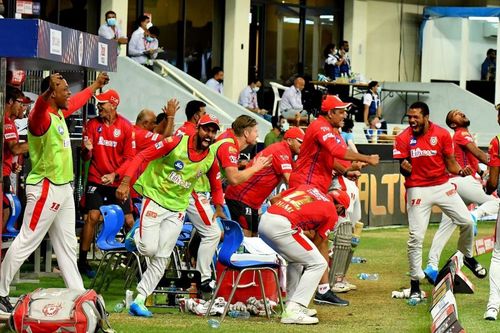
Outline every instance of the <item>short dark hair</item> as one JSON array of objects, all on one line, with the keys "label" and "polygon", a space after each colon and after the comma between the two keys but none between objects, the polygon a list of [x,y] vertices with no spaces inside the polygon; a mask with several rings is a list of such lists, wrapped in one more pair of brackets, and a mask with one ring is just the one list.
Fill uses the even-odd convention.
[{"label": "short dark hair", "polygon": [[341,40],[339,44],[339,45],[341,48],[344,44],[349,43],[347,40]]},{"label": "short dark hair", "polygon": [[344,120],[344,126],[342,128],[342,132],[344,132],[348,133],[352,132],[353,126],[354,128],[354,123],[352,119],[351,118],[347,118],[345,119]]},{"label": "short dark hair", "polygon": [[23,98],[24,96],[23,92],[19,89],[15,87],[8,85],[6,87],[6,96],[5,103],[9,103],[10,101],[14,101],[20,98]]},{"label": "short dark hair", "polygon": [[378,81],[370,81],[368,85],[368,90],[370,90],[378,84]]},{"label": "short dark hair", "polygon": [[150,19],[150,17],[145,15],[142,15],[138,17],[137,22],[136,22],[139,27],[141,23],[145,21]]},{"label": "short dark hair", "polygon": [[423,116],[428,116],[429,114],[429,108],[427,104],[423,102],[419,101],[417,101],[410,105],[409,109],[420,109]]},{"label": "short dark hair", "polygon": [[151,34],[156,36],[157,37],[161,36],[160,35],[160,29],[156,26],[151,26],[148,30],[150,33]]},{"label": "short dark hair", "polygon": [[491,49],[491,48],[487,50],[487,56],[491,54],[496,53],[496,50],[495,49]]},{"label": "short dark hair", "polygon": [[258,78],[256,77],[254,78],[250,78],[248,81],[248,85],[252,84],[253,83],[261,82],[262,81]]},{"label": "short dark hair", "polygon": [[106,12],[105,15],[106,20],[109,14],[114,14],[116,18],[116,13],[114,11],[110,10]]},{"label": "short dark hair", "polygon": [[280,120],[278,116],[276,114],[274,117],[273,115],[271,120],[272,128],[279,129],[281,128],[280,124]]},{"label": "short dark hair", "polygon": [[257,125],[257,121],[253,118],[247,115],[240,115],[234,120],[232,124],[232,128],[236,136],[242,136],[245,129],[249,127],[253,127]]},{"label": "short dark hair", "polygon": [[187,103],[185,110],[186,117],[188,120],[192,119],[194,115],[198,112],[199,112],[202,107],[206,107],[206,105],[204,102],[196,100],[192,100]]},{"label": "short dark hair", "polygon": [[217,67],[213,67],[211,71],[211,76],[212,78],[217,74],[222,71],[223,73],[223,71],[222,67],[216,66]]},{"label": "short dark hair", "polygon": [[331,43],[329,44],[325,47],[325,48],[323,53],[325,58],[327,58],[330,53],[330,50],[335,48],[335,44]]},{"label": "short dark hair", "polygon": [[454,109],[451,109],[453,110],[450,110],[447,114],[445,121],[448,127],[451,127],[452,122],[451,117],[454,112],[458,110]]},{"label": "short dark hair", "polygon": [[166,114],[163,112],[159,113],[156,117],[156,124],[160,124],[166,117]]},{"label": "short dark hair", "polygon": [[50,86],[50,76],[47,76],[42,80],[40,88],[41,90],[40,92],[41,94],[48,90]]}]

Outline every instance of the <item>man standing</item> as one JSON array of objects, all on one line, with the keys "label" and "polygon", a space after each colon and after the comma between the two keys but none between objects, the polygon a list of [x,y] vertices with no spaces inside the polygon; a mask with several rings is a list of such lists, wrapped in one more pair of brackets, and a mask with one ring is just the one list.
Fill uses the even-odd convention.
[{"label": "man standing", "polygon": [[20,232],[11,245],[6,254],[0,269],[0,308],[2,312],[10,313],[13,309],[8,297],[11,281],[20,267],[29,256],[40,244],[48,231],[54,249],[65,284],[68,288],[80,290],[84,290],[84,286],[77,267],[76,254],[77,241],[75,233],[75,210],[72,185],[73,177],[73,167],[69,132],[64,119],[84,105],[96,90],[103,87],[109,80],[106,73],[101,73],[91,86],[70,99],[71,94],[68,84],[59,73],[50,76],[49,87],[38,99],[34,108],[29,115],[28,141],[32,168],[26,180],[26,189],[27,203]]},{"label": "man standing", "polygon": [[[301,144],[304,138],[304,133],[299,127],[293,127],[284,134],[284,141],[273,144],[263,150],[258,156],[272,156],[272,166],[269,168],[265,168],[256,173],[247,181],[236,186],[230,185],[226,188],[225,197],[232,219],[239,223],[247,237],[256,237],[258,229],[258,220],[259,216],[258,211],[265,200],[272,192],[281,181],[288,182],[293,166],[294,157],[299,154]],[[247,166],[253,165],[253,159]]]},{"label": "man standing", "polygon": [[223,94],[223,83],[224,73],[222,68],[220,67],[214,67],[212,70],[212,76],[205,84],[211,89],[220,94]]},{"label": "man standing", "polygon": [[213,150],[209,149],[219,128],[219,123],[216,117],[211,115],[205,115],[198,124],[198,131],[194,136],[168,137],[140,153],[133,160],[116,192],[118,200],[125,200],[128,196],[130,188],[130,178],[144,161],[151,161],[146,169],[134,186],[135,190],[143,196],[142,210],[139,224],[136,224],[127,236],[126,243],[127,248],[133,250],[135,245],[140,254],[150,257],[149,265],[137,287],[138,294],[130,309],[131,315],[151,317],[152,313],[145,307],[144,300],[153,292],[164,273],[167,263],[183,225],[185,211],[189,204],[190,196],[198,179],[207,174],[212,193],[212,199],[216,207],[216,213],[213,218],[223,216],[222,212],[223,196],[219,170]]},{"label": "man standing", "polygon": [[82,151],[82,159],[90,162],[86,192],[86,208],[88,212],[88,217],[81,234],[79,265],[80,272],[92,278],[95,274],[87,260],[87,255],[94,236],[94,232],[100,217],[100,210],[101,205],[116,204],[121,207],[125,215],[126,228],[131,228],[134,222],[131,212],[130,200],[123,202],[117,202],[114,194],[119,184],[118,180],[122,177],[130,161],[135,156],[135,144],[133,127],[127,119],[117,113],[117,108],[120,101],[118,93],[112,89],[95,97],[98,105],[99,116],[88,121],[85,127]]},{"label": "man standing", "polygon": [[481,80],[494,81],[495,81],[496,71],[496,50],[492,49],[488,49],[487,54],[487,55],[481,66]]},{"label": "man standing", "polygon": [[[328,251],[328,235],[333,229],[338,220],[337,212],[342,213],[349,204],[349,197],[345,192],[337,191],[330,192],[326,195],[317,189],[309,185],[300,185],[299,187],[286,190],[273,199],[273,203],[262,217],[262,222],[259,226],[259,234],[266,243],[286,259],[288,263],[287,272],[287,294],[289,298],[284,312],[281,319],[281,323],[288,324],[316,324],[320,321],[313,316],[317,313],[315,309],[307,309],[317,286],[324,272],[327,268],[327,262],[321,252]],[[303,231],[314,231],[314,240],[319,238],[322,240],[314,243],[306,237]],[[319,243],[327,247],[320,250],[316,247],[315,243]]]},{"label": "man standing", "polygon": [[[476,221],[487,215],[494,215],[498,210],[500,200],[491,195],[485,195],[482,183],[478,174],[479,168],[478,162],[488,165],[488,155],[478,148],[468,130],[470,121],[462,111],[458,110],[452,110],[447,114],[446,123],[450,128],[454,130],[453,141],[455,159],[462,169],[469,165],[472,170],[472,174],[465,177],[451,177],[450,182],[455,185],[458,193],[467,206],[472,203],[480,205],[477,209],[472,212],[473,218]],[[429,254],[428,264],[424,272],[427,279],[434,284],[438,273],[438,268],[440,256],[444,247],[456,228],[456,226],[447,214],[443,214],[438,230],[434,236]],[[485,271],[478,272],[472,271],[478,278],[483,278],[487,275]]]},{"label": "man standing", "polygon": [[414,102],[410,107],[407,113],[410,126],[396,137],[392,156],[400,161],[400,172],[405,178],[406,196],[409,227],[408,254],[411,282],[410,297],[420,301],[422,297],[419,281],[425,277],[422,267],[422,245],[433,205],[437,205],[452,219],[454,224],[460,226],[460,235],[458,248],[464,255],[464,262],[476,274],[484,269],[473,257],[473,223],[468,209],[458,194],[454,185],[449,182],[449,173],[464,177],[472,173],[471,167],[467,166],[462,169],[455,159],[453,149],[453,143],[448,131],[429,121],[429,109],[426,103],[420,102]]},{"label": "man standing", "polygon": [[339,67],[340,71],[340,75],[343,76],[349,77],[351,74],[351,68],[350,59],[348,55],[349,49],[349,42],[345,40],[344,40],[339,43],[339,49],[337,54],[337,58],[338,58],[340,62]]},{"label": "man standing", "polygon": [[129,41],[122,31],[117,23],[116,14],[114,11],[107,11],[105,14],[105,23],[100,26],[98,31],[98,35],[106,39],[111,40],[115,40],[118,44],[118,56],[120,52],[120,45],[125,44]]}]

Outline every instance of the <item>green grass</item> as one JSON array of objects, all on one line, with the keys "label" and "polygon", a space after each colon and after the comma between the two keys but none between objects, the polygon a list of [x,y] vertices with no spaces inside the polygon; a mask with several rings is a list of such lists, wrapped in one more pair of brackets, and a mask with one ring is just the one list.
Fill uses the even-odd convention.
[{"label": "green grass", "polygon": [[[405,301],[391,298],[391,291],[409,287],[408,267],[406,252],[407,228],[396,228],[365,231],[362,237],[361,243],[355,254],[369,259],[367,263],[350,265],[349,280],[358,286],[358,290],[341,295],[352,303],[349,307],[342,308],[310,305],[318,310],[319,325],[309,327],[282,325],[276,317],[270,322],[264,318],[254,318],[243,320],[228,318],[217,331],[222,332],[373,332],[429,332],[431,321],[429,310],[430,302],[412,307],[407,305]],[[189,314],[182,314],[175,310],[161,310],[153,309],[154,317],[149,319],[131,317],[124,312],[111,314],[111,323],[117,332],[206,332],[210,330],[205,318]],[[473,295],[456,295],[460,322],[468,332],[500,332],[500,322],[489,322],[482,319],[488,297],[489,289],[488,279],[478,280],[468,269],[464,268],[465,273],[475,285],[476,291]],[[123,280],[116,280],[103,295],[110,313],[114,305],[124,298]],[[12,296],[16,296],[39,287],[63,287],[62,279],[42,279],[39,285],[28,284],[18,285]],[[456,250],[457,231],[446,248],[441,260],[442,265]],[[361,272],[380,273],[379,281],[361,281],[356,279],[356,275]],[[433,236],[437,229],[435,225],[429,227],[424,244],[424,263]],[[493,223],[480,223],[479,237],[491,235],[493,231]],[[489,268],[491,254],[478,257],[480,263]],[[422,289],[430,293],[433,287],[426,282],[422,282]],[[91,281],[85,280],[87,287]]]}]

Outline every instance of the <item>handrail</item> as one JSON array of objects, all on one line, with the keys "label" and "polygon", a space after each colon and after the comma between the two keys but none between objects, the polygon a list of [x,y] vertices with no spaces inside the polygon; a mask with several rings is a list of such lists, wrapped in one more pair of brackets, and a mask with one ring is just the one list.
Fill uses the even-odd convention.
[{"label": "handrail", "polygon": [[232,118],[227,112],[223,110],[210,99],[200,92],[190,84],[177,74],[169,69],[162,61],[155,60],[154,63],[160,67],[160,72],[159,74],[163,77],[170,75],[175,78],[175,79],[195,96],[199,97],[203,101],[208,104],[219,112],[225,114],[227,117]]}]

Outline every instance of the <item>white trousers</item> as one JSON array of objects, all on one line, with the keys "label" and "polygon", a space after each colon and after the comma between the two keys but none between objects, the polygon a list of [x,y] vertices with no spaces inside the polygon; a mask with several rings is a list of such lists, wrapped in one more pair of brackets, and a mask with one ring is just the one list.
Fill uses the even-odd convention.
[{"label": "white trousers", "polygon": [[490,265],[489,278],[490,285],[489,300],[487,305],[487,309],[492,308],[499,309],[500,305],[500,210],[499,208],[497,220],[495,228],[495,243]]},{"label": "white trousers", "polygon": [[53,185],[47,178],[35,185],[27,185],[26,190],[27,202],[20,233],[14,240],[7,252],[0,268],[0,296],[8,296],[12,280],[23,263],[39,246],[48,232],[65,285],[70,289],[84,290],[83,282],[77,266],[76,251],[78,246],[75,231],[75,209],[73,197],[73,190],[70,184],[60,185]]},{"label": "white trousers", "polygon": [[287,273],[287,293],[289,296],[289,300],[307,307],[314,294],[323,274],[327,268],[327,262],[316,247],[302,232],[292,229],[290,221],[283,216],[269,213],[265,213],[261,218],[261,223],[259,223],[259,236],[288,262]]},{"label": "white trousers", "polygon": [[[484,191],[480,181],[472,176],[465,177],[455,177],[449,180],[452,184],[456,185],[457,191],[460,196],[466,205],[473,203],[480,205],[476,211],[476,215],[479,220],[483,216],[495,214],[498,210],[500,200],[492,195],[487,195]],[[446,244],[456,228],[456,225],[449,216],[443,213],[439,228],[434,237],[432,243],[429,253],[429,259],[428,264],[432,266],[435,270],[439,268],[439,264],[440,256]]]},{"label": "white trousers", "polygon": [[345,185],[345,189],[348,194],[350,198],[350,204],[347,210],[347,214],[348,218],[352,223],[353,225],[361,219],[361,208],[359,194],[359,189],[356,183],[347,178],[348,177],[340,176],[344,178],[343,179]]},{"label": "white trousers", "polygon": [[168,260],[174,248],[183,226],[184,216],[185,212],[174,212],[164,208],[145,196],[142,203],[142,211],[140,219],[140,227],[136,230],[134,238],[139,254],[149,257],[149,262],[146,270],[142,276],[142,278],[137,287],[137,291],[144,296],[149,296],[155,289],[164,274]]},{"label": "white trousers", "polygon": [[190,198],[188,207],[186,213],[188,217],[200,235],[201,241],[198,251],[196,268],[200,273],[202,282],[211,278],[211,266],[212,260],[220,240],[221,230],[217,222],[212,220],[214,214],[211,206],[206,194],[193,192]]},{"label": "white trousers", "polygon": [[461,227],[458,248],[466,257],[472,257],[473,235],[473,222],[466,206],[456,191],[455,187],[452,183],[448,182],[441,185],[422,187],[414,187],[407,189],[407,207],[409,227],[408,254],[411,280],[417,280],[421,279],[425,276],[422,270],[422,247],[424,238],[428,225],[433,204],[439,206],[443,212],[452,218],[453,223]]}]

